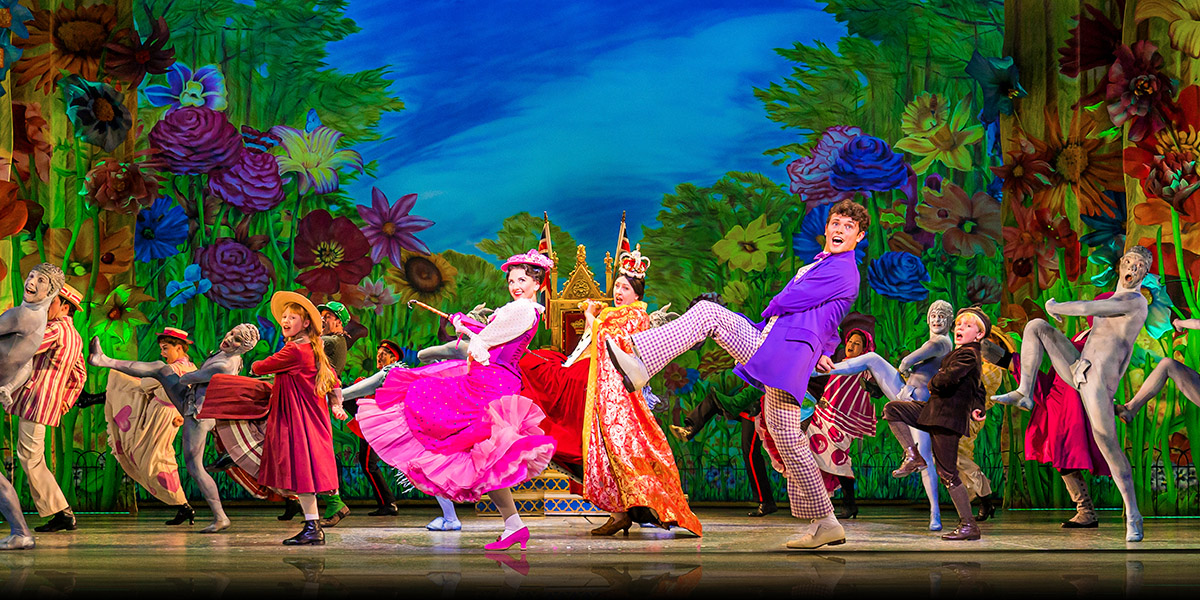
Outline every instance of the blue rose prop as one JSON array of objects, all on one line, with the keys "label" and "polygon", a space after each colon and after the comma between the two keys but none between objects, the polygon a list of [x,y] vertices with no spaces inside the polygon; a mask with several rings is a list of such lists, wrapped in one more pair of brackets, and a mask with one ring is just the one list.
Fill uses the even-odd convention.
[{"label": "blue rose prop", "polygon": [[893,151],[885,141],[872,136],[861,135],[854,138],[843,147],[833,165],[829,180],[835,189],[846,191],[889,191],[904,186],[908,177],[908,172],[902,157]]},{"label": "blue rose prop", "polygon": [[928,290],[923,284],[930,281],[930,276],[925,266],[917,256],[906,252],[890,251],[872,261],[868,269],[868,283],[875,292],[883,296],[905,302],[924,301],[928,296]]}]

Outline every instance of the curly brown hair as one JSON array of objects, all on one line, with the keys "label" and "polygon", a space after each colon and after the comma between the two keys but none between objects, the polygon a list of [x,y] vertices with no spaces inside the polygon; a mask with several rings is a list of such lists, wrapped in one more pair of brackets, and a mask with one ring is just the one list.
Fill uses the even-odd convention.
[{"label": "curly brown hair", "polygon": [[847,199],[839,202],[830,210],[829,217],[831,220],[835,215],[847,217],[855,221],[859,228],[859,232],[865,232],[870,225],[871,219],[870,215],[865,207],[851,200]]}]

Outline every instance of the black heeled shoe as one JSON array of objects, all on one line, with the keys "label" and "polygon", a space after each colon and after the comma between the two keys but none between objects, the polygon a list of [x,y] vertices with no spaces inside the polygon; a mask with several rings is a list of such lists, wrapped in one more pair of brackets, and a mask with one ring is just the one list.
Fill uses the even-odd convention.
[{"label": "black heeled shoe", "polygon": [[990,496],[981,497],[981,505],[976,516],[976,521],[985,521],[995,516],[996,510],[996,505],[993,501]]},{"label": "black heeled shoe", "polygon": [[760,503],[756,509],[748,513],[748,516],[753,517],[763,517],[778,511],[778,507],[773,501],[769,503]]},{"label": "black heeled shoe", "polygon": [[289,521],[302,512],[302,508],[297,500],[287,499],[285,505],[285,510],[283,514],[277,516],[277,520],[282,521]]},{"label": "black heeled shoe", "polygon": [[75,404],[80,409],[99,404],[102,404],[106,402],[107,392],[95,393],[85,393],[81,393]]},{"label": "black heeled shoe", "polygon": [[399,515],[397,506],[393,503],[378,507],[377,509],[368,513],[368,516],[395,516]]},{"label": "black heeled shoe", "polygon": [[186,520],[192,526],[194,523],[196,512],[187,502],[179,507],[174,518],[165,521],[165,525],[180,525]]},{"label": "black heeled shoe", "polygon": [[843,505],[842,509],[835,515],[837,519],[841,520],[850,519],[854,519],[858,515],[859,511],[857,506],[849,506]]},{"label": "black heeled shoe", "polygon": [[223,454],[213,463],[205,466],[205,471],[213,474],[226,471],[235,465],[235,464],[231,456],[227,454]]},{"label": "black heeled shoe", "polygon": [[325,540],[324,533],[318,521],[314,520],[305,520],[303,529],[296,535],[283,541],[283,545],[325,545]]}]

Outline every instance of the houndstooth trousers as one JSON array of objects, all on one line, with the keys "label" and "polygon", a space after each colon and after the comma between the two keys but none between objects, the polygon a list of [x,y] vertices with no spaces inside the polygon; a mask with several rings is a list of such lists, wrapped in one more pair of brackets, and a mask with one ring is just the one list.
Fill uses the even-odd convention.
[{"label": "houndstooth trousers", "polygon": [[[651,375],[663,369],[673,359],[705,339],[712,338],[740,364],[748,362],[770,333],[771,325],[760,331],[742,316],[712,302],[702,301],[665,326],[650,329],[633,335],[632,339],[638,353]],[[800,404],[786,391],[768,387],[766,391],[763,417],[787,470],[787,487],[792,515],[798,518],[811,519],[821,518],[832,513],[833,508],[806,436],[803,431]],[[781,360],[793,360],[795,357],[780,357]]]}]

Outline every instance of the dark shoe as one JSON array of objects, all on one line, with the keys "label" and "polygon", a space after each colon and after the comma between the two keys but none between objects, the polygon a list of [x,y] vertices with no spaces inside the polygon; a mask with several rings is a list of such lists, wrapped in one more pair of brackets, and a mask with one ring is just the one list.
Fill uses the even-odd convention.
[{"label": "dark shoe", "polygon": [[954,541],[977,540],[981,539],[981,533],[977,524],[960,522],[959,526],[953,531],[942,536],[942,540]]},{"label": "dark shoe", "polygon": [[234,466],[236,466],[231,456],[227,454],[223,454],[213,463],[205,466],[205,471],[212,473],[224,472]]},{"label": "dark shoe", "polygon": [[302,508],[297,500],[286,499],[285,510],[282,515],[277,516],[277,519],[281,521],[290,521],[297,515],[302,514]]},{"label": "dark shoe", "polygon": [[368,516],[398,516],[398,507],[394,504],[388,504],[379,507],[375,510],[368,513]]},{"label": "dark shoe", "polygon": [[774,502],[770,502],[768,503],[760,503],[756,509],[748,513],[748,516],[753,517],[763,517],[772,513],[777,512],[778,508]]},{"label": "dark shoe", "polygon": [[634,522],[627,516],[621,521],[617,521],[614,517],[610,516],[607,522],[601,526],[590,531],[593,536],[610,536],[619,531],[623,531],[624,535],[628,537],[628,531]]},{"label": "dark shoe", "polygon": [[85,393],[81,393],[75,404],[78,407],[82,409],[94,405],[106,403],[107,392],[95,393]]},{"label": "dark shoe", "polygon": [[76,519],[70,508],[57,513],[53,516],[44,524],[35,528],[35,531],[41,533],[65,530],[69,531],[78,529]]},{"label": "dark shoe", "polygon": [[1078,522],[1069,520],[1062,523],[1062,528],[1069,529],[1085,529],[1098,528],[1098,520],[1095,520],[1087,522]]},{"label": "dark shoe", "polygon": [[892,477],[897,478],[903,478],[927,467],[928,465],[920,455],[916,444],[906,449],[904,460],[900,466],[892,472]]},{"label": "dark shoe", "polygon": [[981,497],[981,505],[976,516],[976,521],[985,521],[995,516],[997,506],[992,499],[991,495]]},{"label": "dark shoe", "polygon": [[645,387],[648,383],[651,377],[644,363],[635,355],[624,352],[611,338],[604,341],[610,359],[616,371],[621,375],[623,384],[627,392],[634,393]]},{"label": "dark shoe", "polygon": [[194,524],[196,510],[188,504],[186,503],[179,507],[175,517],[165,522],[166,525],[179,525],[188,520],[189,525]]},{"label": "dark shoe", "polygon": [[315,520],[308,520],[304,522],[304,526],[300,533],[283,541],[283,545],[325,545],[325,539],[323,531],[319,522]]},{"label": "dark shoe", "polygon": [[841,520],[857,518],[856,517],[859,511],[856,505],[848,504],[843,504],[842,509],[835,515],[837,519]]},{"label": "dark shoe", "polygon": [[321,527],[334,527],[344,518],[350,514],[350,510],[348,506],[343,505],[338,511],[331,516],[320,521]]}]

